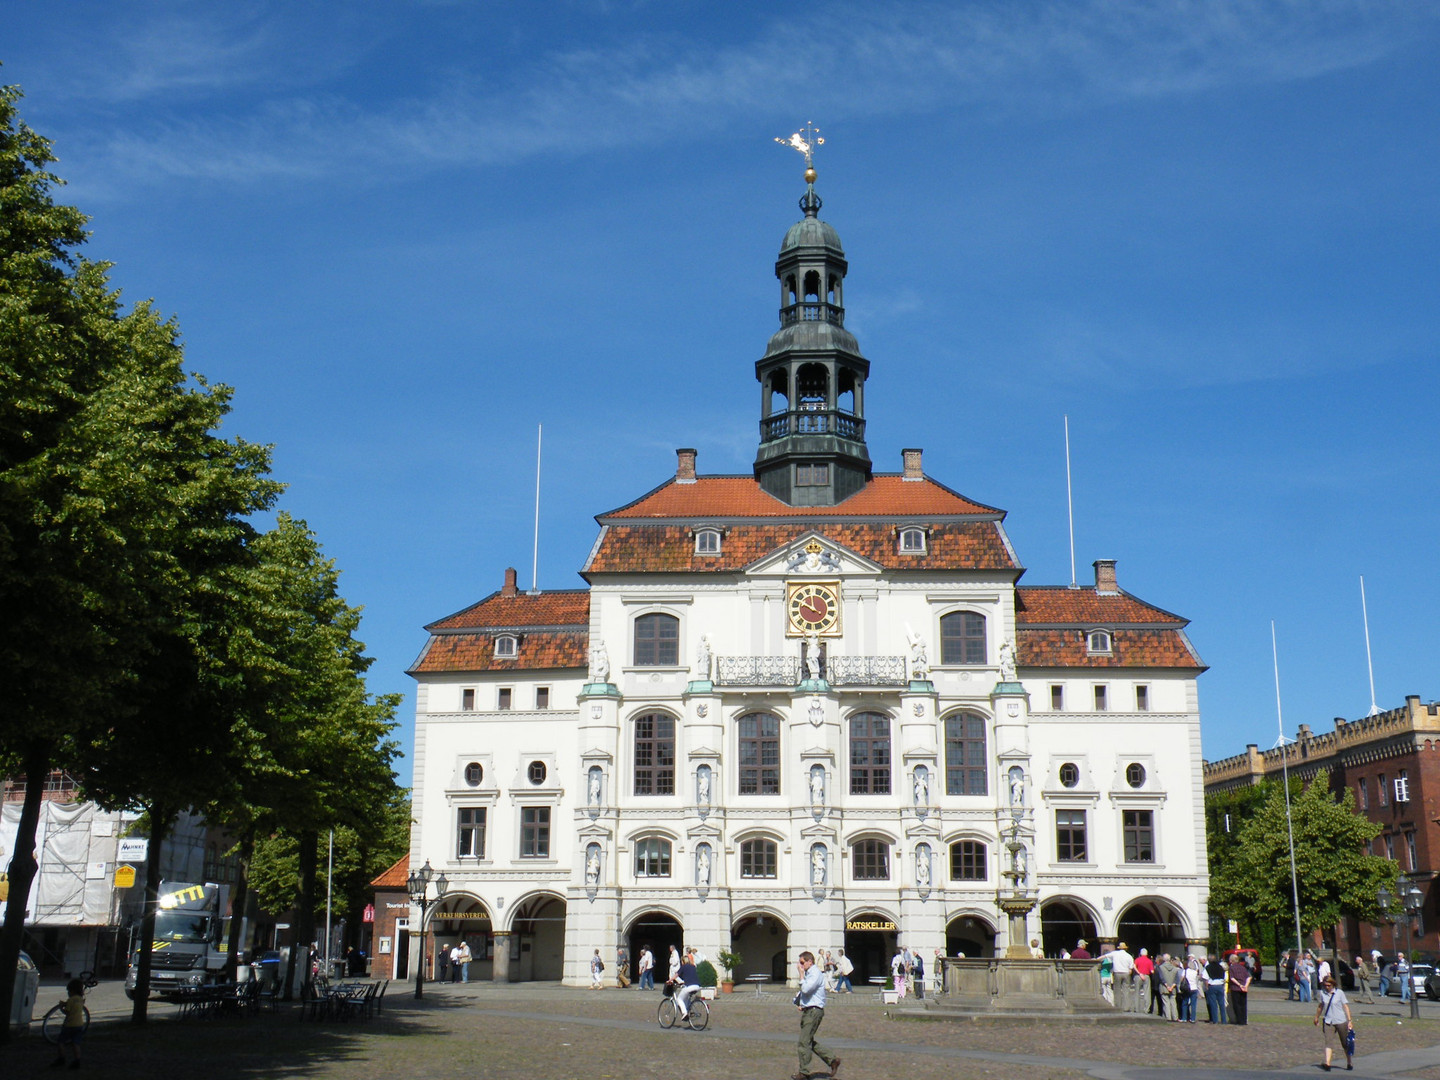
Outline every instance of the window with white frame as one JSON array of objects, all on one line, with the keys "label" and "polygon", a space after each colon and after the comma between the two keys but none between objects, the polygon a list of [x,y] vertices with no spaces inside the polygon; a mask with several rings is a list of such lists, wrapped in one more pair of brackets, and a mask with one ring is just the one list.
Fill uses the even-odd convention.
[{"label": "window with white frame", "polygon": [[1087,858],[1087,834],[1086,813],[1085,809],[1064,809],[1055,811],[1057,860],[1064,862],[1084,862]]},{"label": "window with white frame", "polygon": [[637,877],[670,877],[672,848],[668,840],[657,837],[639,839],[635,847],[635,873]]},{"label": "window with white frame", "polygon": [[905,528],[900,530],[899,537],[899,551],[903,554],[924,554],[926,550],[926,532],[920,528]]},{"label": "window with white frame", "polygon": [[1150,863],[1155,861],[1153,810],[1124,810],[1122,822],[1124,846],[1124,862],[1129,863]]},{"label": "window with white frame", "polygon": [[456,852],[458,858],[484,858],[487,809],[483,807],[459,807],[457,811],[457,841]]},{"label": "window with white frame", "polygon": [[940,618],[941,644],[941,664],[986,664],[987,658],[986,622],[984,616],[976,612],[961,611],[948,614]]},{"label": "window with white frame", "polygon": [[1148,685],[1144,684],[1137,684],[1135,687],[1135,706],[1137,711],[1150,711],[1150,689]]},{"label": "window with white frame", "polygon": [[475,698],[476,692],[474,688],[463,688],[461,692],[461,709],[464,711],[473,711],[475,708]]},{"label": "window with white frame", "polygon": [[890,880],[889,860],[890,845],[887,841],[878,839],[864,839],[856,842],[851,848],[852,876],[855,880]]},{"label": "window with white frame", "polygon": [[1087,643],[1088,651],[1092,654],[1108,654],[1112,652],[1112,636],[1108,630],[1091,630],[1087,636]]},{"label": "window with white frame", "polygon": [[1064,707],[1064,687],[1060,684],[1053,684],[1049,686],[1050,694],[1050,706],[1052,711],[1063,711]]},{"label": "window with white frame", "polygon": [[634,662],[636,666],[673,666],[679,663],[679,621],[676,617],[661,613],[651,613],[638,616],[634,622]]},{"label": "window with white frame", "polygon": [[535,687],[535,710],[548,710],[550,706],[550,688],[545,686]]},{"label": "window with white frame", "polygon": [[695,550],[697,554],[716,555],[721,554],[721,533],[715,529],[700,529],[695,534]]},{"label": "window with white frame", "polygon": [[510,710],[513,706],[513,689],[508,687],[503,687],[497,689],[497,710]]},{"label": "window with white frame", "polygon": [[1407,770],[1401,769],[1398,776],[1394,779],[1394,800],[1396,804],[1405,803],[1409,801],[1408,782]]},{"label": "window with white frame", "polygon": [[952,880],[961,881],[985,881],[988,877],[988,852],[986,844],[975,840],[961,840],[950,845],[950,875]]},{"label": "window with white frame", "polygon": [[1102,684],[1096,684],[1093,689],[1094,703],[1094,710],[1100,712],[1107,711],[1108,707],[1108,690],[1106,685]]},{"label": "window with white frame", "polygon": [[765,838],[754,838],[740,842],[740,877],[745,878],[776,878],[778,866],[778,846],[775,841]]},{"label": "window with white frame", "polygon": [[525,858],[548,858],[550,853],[550,840],[551,806],[528,806],[521,809],[520,857]]},{"label": "window with white frame", "polygon": [[498,635],[495,640],[495,656],[499,658],[514,659],[518,654],[518,639],[513,635]]}]

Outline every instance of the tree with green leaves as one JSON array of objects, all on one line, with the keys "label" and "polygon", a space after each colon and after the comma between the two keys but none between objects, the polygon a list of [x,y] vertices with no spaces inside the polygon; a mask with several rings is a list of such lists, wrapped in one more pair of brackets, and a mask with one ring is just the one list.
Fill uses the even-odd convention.
[{"label": "tree with green leaves", "polygon": [[[143,303],[126,312],[108,281],[108,264],[89,262],[73,253],[85,239],[83,214],[54,202],[51,146],[18,118],[18,88],[0,89],[0,611],[0,681],[7,689],[0,711],[0,768],[28,778],[10,869],[10,897],[0,938],[0,1015],[8,1015],[26,908],[37,865],[34,850],[44,776],[57,766],[83,774],[120,741],[117,732],[145,730],[150,719],[137,713],[157,677],[179,686],[208,660],[195,648],[224,602],[200,592],[222,578],[217,568],[242,555],[253,532],[247,518],[271,505],[282,487],[268,477],[269,449],[216,434],[229,406],[230,390],[185,374],[177,327]],[[210,568],[208,584],[195,572]]]},{"label": "tree with green leaves", "polygon": [[[1371,922],[1380,916],[1376,896],[1382,884],[1394,892],[1398,869],[1393,860],[1368,854],[1365,846],[1379,834],[1381,827],[1355,812],[1353,792],[1347,789],[1337,797],[1329,788],[1329,774],[1322,770],[1307,784],[1292,780],[1290,814],[1293,823],[1295,862],[1301,929],[1306,932],[1331,928],[1348,916]],[[1225,917],[1248,919],[1258,926],[1293,925],[1295,919],[1284,786],[1274,783],[1240,826],[1233,848],[1211,867],[1210,906]]]}]

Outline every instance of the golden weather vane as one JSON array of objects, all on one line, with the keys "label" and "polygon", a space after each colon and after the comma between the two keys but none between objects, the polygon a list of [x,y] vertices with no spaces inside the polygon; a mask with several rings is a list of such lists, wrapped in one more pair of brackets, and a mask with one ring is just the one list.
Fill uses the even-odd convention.
[{"label": "golden weather vane", "polygon": [[778,137],[773,140],[782,145],[788,146],[803,154],[806,166],[805,180],[812,184],[817,176],[813,166],[813,154],[815,149],[824,143],[824,139],[812,122],[808,121],[805,127],[785,138]]}]

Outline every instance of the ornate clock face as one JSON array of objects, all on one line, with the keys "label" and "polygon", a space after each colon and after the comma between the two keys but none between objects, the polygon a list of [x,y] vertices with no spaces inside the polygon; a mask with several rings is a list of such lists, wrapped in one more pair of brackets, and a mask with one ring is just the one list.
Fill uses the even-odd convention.
[{"label": "ornate clock face", "polygon": [[832,583],[808,582],[789,585],[787,600],[788,626],[791,635],[801,635],[815,633],[830,636],[838,635],[840,623],[840,603],[838,582]]}]

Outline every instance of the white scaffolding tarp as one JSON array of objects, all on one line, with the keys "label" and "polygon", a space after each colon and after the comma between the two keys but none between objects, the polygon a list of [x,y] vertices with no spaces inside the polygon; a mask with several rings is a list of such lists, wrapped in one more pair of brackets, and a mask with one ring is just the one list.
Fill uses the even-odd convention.
[{"label": "white scaffolding tarp", "polygon": [[[36,836],[39,870],[29,898],[30,923],[52,925],[103,925],[108,922],[111,902],[111,877],[108,870],[115,854],[114,825],[95,829],[97,815],[107,823],[113,819],[89,802],[46,801],[42,805]],[[0,806],[0,861],[7,869],[15,849],[16,834],[22,807],[18,801]],[[96,865],[107,868],[98,877],[93,875]]]}]

